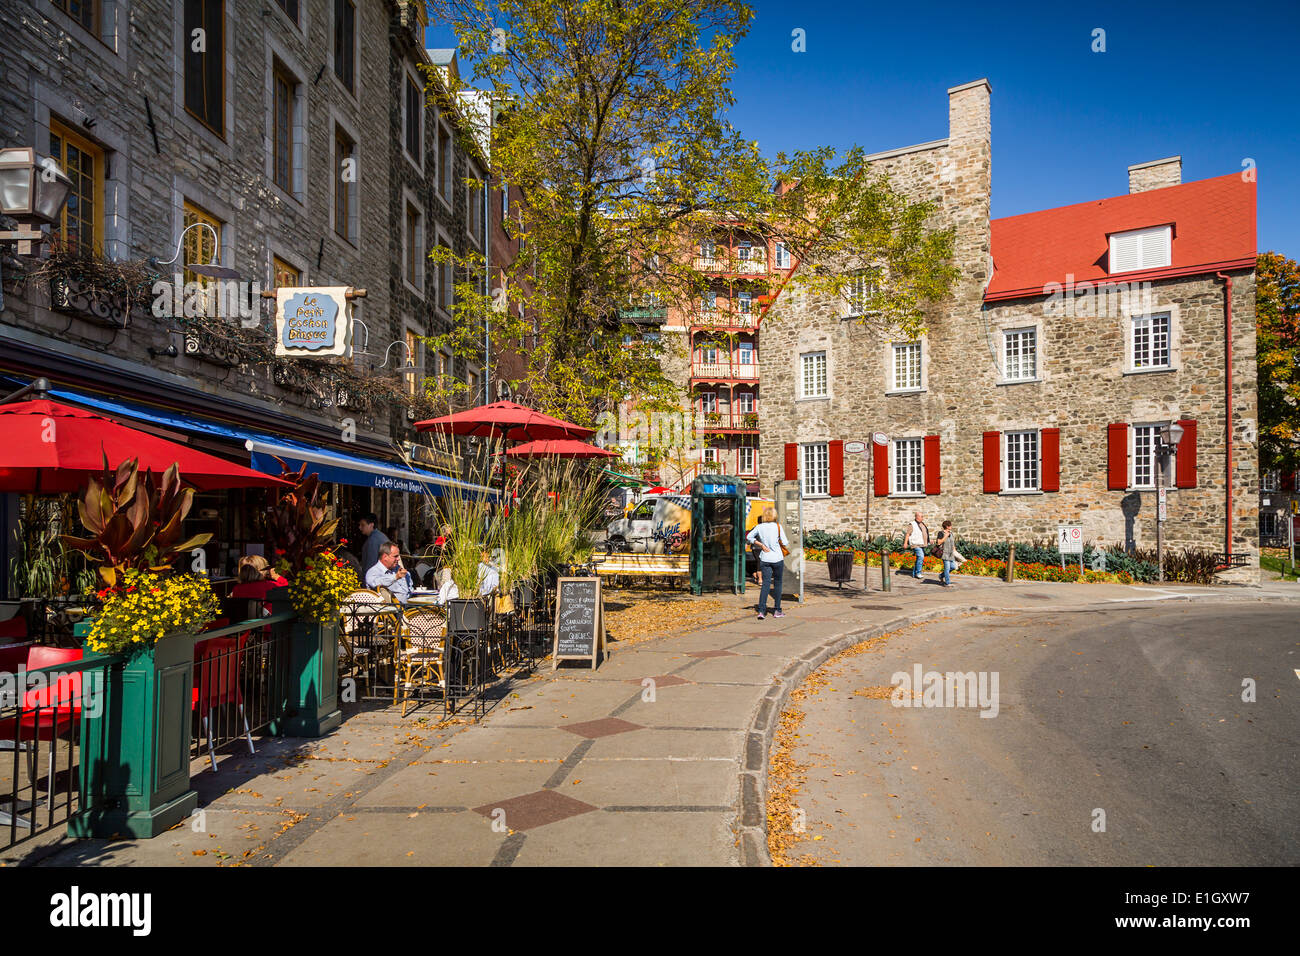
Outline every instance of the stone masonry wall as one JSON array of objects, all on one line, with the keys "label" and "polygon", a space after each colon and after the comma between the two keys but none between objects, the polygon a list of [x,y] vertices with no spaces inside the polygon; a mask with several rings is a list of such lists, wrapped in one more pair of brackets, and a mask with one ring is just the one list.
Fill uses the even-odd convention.
[{"label": "stone masonry wall", "polygon": [[[900,531],[913,510],[921,510],[933,532],[949,517],[962,535],[979,540],[1053,538],[1057,524],[1083,524],[1086,538],[1107,545],[1154,547],[1154,492],[1107,491],[1107,425],[1113,422],[1142,423],[1188,418],[1197,420],[1198,488],[1170,490],[1166,544],[1224,550],[1225,477],[1223,283],[1207,276],[1164,281],[1153,286],[1154,305],[1174,310],[1174,371],[1124,374],[1125,318],[1117,310],[1108,316],[1045,316],[1044,298],[984,306],[981,293],[989,275],[989,110],[987,85],[977,84],[951,91],[949,141],[887,155],[875,163],[906,196],[937,201],[934,226],[956,228],[955,262],[961,274],[950,299],[929,310],[923,346],[923,390],[887,396],[890,335],[842,318],[842,302],[795,297],[779,300],[763,326],[762,477],[764,487],[784,477],[784,444],[869,439],[873,430],[901,437],[940,436],[941,493],[933,495],[875,497],[869,479],[869,455],[844,455],[844,496],[805,499],[804,528],[864,531],[868,506],[872,534]],[[1257,538],[1254,284],[1251,272],[1235,275],[1233,310],[1233,551],[1253,551]],[[1060,492],[983,494],[983,432],[1060,427]],[[1001,329],[1037,327],[1039,381],[1001,385]],[[830,395],[824,399],[798,399],[800,354],[826,350]]]}]

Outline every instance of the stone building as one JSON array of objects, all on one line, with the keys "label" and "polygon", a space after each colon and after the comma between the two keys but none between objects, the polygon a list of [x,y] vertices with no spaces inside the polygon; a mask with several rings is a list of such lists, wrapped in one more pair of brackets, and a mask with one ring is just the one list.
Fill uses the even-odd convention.
[{"label": "stone building", "polygon": [[[1178,453],[1162,474],[1168,495],[1167,546],[1253,553],[1257,539],[1254,325],[1255,187],[1236,174],[1182,185],[1179,158],[1131,166],[1128,195],[990,221],[991,157],[990,87],[983,79],[950,89],[948,138],[868,157],[907,197],[935,202],[934,226],[953,228],[959,277],[948,298],[927,310],[927,334],[911,342],[883,333],[841,298],[779,297],[763,320],[764,396],[759,419],[765,447],[763,483],[798,478],[803,484],[805,529],[864,531],[898,534],[913,511],[921,510],[933,531],[948,517],[964,537],[982,541],[1053,539],[1058,525],[1081,524],[1086,539],[1101,545],[1155,547],[1155,433],[1162,424],[1180,422],[1186,431]],[[851,440],[867,444],[863,454],[844,453]]]},{"label": "stone building", "polygon": [[[295,445],[306,461],[327,453],[353,459],[355,483],[339,482],[336,503],[343,513],[376,509],[384,524],[413,524],[415,499],[402,479],[399,448],[419,439],[407,408],[367,383],[412,391],[417,374],[455,374],[480,396],[486,386],[482,369],[446,363],[424,354],[417,337],[446,329],[450,280],[432,273],[425,253],[435,243],[484,248],[483,194],[464,183],[484,167],[461,130],[466,119],[436,81],[437,67],[455,69],[450,58],[423,49],[424,5],[410,0],[336,0],[328,5],[291,0],[15,0],[0,23],[0,43],[8,53],[0,83],[0,147],[33,146],[73,174],[74,188],[54,235],[67,244],[140,265],[156,256],[159,280],[204,281],[184,264],[216,264],[237,277],[244,315],[172,315],[168,296],[125,310],[120,300],[80,287],[74,276],[59,286],[19,281],[35,261],[20,262],[4,248],[4,308],[0,318],[0,375],[10,390],[40,374],[52,380],[58,397],[166,428],[205,448],[247,462],[246,433]],[[354,306],[353,358],[272,363],[262,357],[274,334],[271,305],[255,295],[278,286],[348,286],[367,290]],[[247,527],[223,529],[232,546],[249,540]],[[261,336],[263,353],[241,347]],[[5,521],[12,525],[15,503],[9,499]]]}]

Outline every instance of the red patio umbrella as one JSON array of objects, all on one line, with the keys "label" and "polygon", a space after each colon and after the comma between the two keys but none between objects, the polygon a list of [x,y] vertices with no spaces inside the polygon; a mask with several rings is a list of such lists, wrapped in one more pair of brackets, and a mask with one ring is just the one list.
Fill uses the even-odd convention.
[{"label": "red patio umbrella", "polygon": [[175,462],[183,481],[203,491],[247,487],[279,487],[289,485],[283,480],[127,426],[96,413],[44,399],[0,404],[0,492],[51,494],[80,491],[86,486],[89,477],[102,475],[105,453],[111,470],[128,459],[138,459],[140,470],[161,474]]},{"label": "red patio umbrella", "polygon": [[547,439],[587,438],[594,434],[595,430],[561,420],[513,402],[500,401],[450,415],[415,423],[415,429],[469,437],[499,438],[509,441],[531,441]]},{"label": "red patio umbrella", "polygon": [[550,457],[565,458],[579,458],[620,457],[619,453],[611,451],[573,439],[559,439],[555,440],[538,440],[519,445],[503,453],[513,457],[536,458]]}]

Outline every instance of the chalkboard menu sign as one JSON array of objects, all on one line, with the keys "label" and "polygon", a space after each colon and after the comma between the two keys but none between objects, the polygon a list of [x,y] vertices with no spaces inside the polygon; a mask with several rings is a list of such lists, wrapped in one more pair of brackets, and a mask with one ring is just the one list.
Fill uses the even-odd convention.
[{"label": "chalkboard menu sign", "polygon": [[557,667],[560,660],[569,659],[590,660],[592,669],[596,669],[598,656],[604,648],[605,641],[601,579],[596,577],[559,578],[557,585],[553,670]]}]

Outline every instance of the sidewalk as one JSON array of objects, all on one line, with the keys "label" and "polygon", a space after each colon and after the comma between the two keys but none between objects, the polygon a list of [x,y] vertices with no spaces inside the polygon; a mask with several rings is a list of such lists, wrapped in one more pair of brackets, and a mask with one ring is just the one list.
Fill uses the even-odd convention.
[{"label": "sidewalk", "polygon": [[676,636],[611,647],[611,657],[594,672],[569,663],[552,676],[549,663],[516,686],[480,724],[443,726],[417,712],[402,720],[394,708],[346,712],[342,728],[323,740],[262,739],[256,757],[233,752],[194,778],[203,814],[152,841],[71,841],[21,850],[45,865],[753,865],[767,862],[763,797],[772,726],[790,689],[832,653],[873,633],[961,609],[1078,607],[1097,603],[1201,599],[1244,601],[1300,599],[1297,586],[1224,589],[1057,584],[955,576],[952,588],[896,576],[892,592],[861,591],[861,568],[851,589],[828,584],[824,565],[810,562],[805,604],[787,603],[785,619],[755,620],[755,594],[710,596],[725,609],[708,625]]}]

